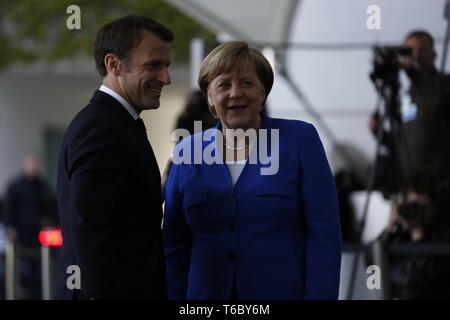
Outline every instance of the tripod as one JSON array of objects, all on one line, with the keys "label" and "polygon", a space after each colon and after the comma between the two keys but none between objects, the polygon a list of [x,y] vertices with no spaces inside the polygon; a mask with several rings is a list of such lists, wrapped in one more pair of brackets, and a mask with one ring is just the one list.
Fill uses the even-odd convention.
[{"label": "tripod", "polygon": [[[399,160],[399,151],[401,132],[401,121],[399,97],[400,86],[398,77],[399,69],[396,64],[387,65],[384,61],[389,60],[384,55],[380,62],[380,51],[376,49],[377,56],[375,60],[375,71],[370,75],[379,95],[379,102],[384,101],[384,111],[381,115],[381,118],[377,129],[375,158],[373,168],[367,182],[367,193],[361,221],[357,229],[357,233],[356,238],[359,244],[362,242],[362,237],[367,218],[371,195],[374,188],[376,173],[380,156],[380,151],[384,133],[384,124],[387,120],[390,126],[391,146],[390,150],[391,154],[393,172],[396,176],[393,191],[399,186],[399,183],[402,179],[401,168]],[[360,255],[358,250],[353,259],[349,289],[347,293],[347,300],[352,299],[355,285]],[[384,296],[389,298],[389,286],[386,282],[384,285]],[[376,109],[381,109],[379,104]]]}]

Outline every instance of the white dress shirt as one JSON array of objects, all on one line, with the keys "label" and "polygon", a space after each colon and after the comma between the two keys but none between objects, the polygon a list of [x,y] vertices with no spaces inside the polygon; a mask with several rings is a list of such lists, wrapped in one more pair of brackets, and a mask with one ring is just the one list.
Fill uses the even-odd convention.
[{"label": "white dress shirt", "polygon": [[111,89],[104,85],[100,85],[102,86],[98,89],[101,91],[107,94],[108,94],[114,98],[118,101],[119,101],[122,106],[129,112],[132,117],[136,120],[139,118],[139,115],[133,107],[121,96]]}]

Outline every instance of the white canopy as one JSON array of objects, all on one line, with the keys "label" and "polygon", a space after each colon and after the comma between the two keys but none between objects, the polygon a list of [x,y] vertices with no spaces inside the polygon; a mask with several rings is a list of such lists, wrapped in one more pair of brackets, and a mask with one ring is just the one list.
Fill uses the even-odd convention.
[{"label": "white canopy", "polygon": [[[374,156],[375,142],[368,129],[368,118],[376,103],[376,93],[369,77],[372,67],[372,46],[376,44],[401,44],[406,34],[414,29],[425,29],[435,37],[438,57],[435,65],[440,66],[441,55],[446,27],[446,21],[443,15],[445,0],[378,0],[376,4],[380,10],[380,30],[370,30],[366,24],[371,14],[366,11],[374,2],[370,0],[226,0],[166,0],[217,33],[226,34],[235,39],[244,40],[256,45],[261,44],[270,45],[276,49],[278,62],[282,64],[283,70],[288,72],[292,81],[291,86],[282,72],[277,74],[274,87],[268,99],[269,110],[272,116],[300,119],[313,123],[320,133],[333,169],[336,170],[348,164],[336,150],[336,142],[346,147],[347,152],[352,154],[360,172]],[[292,85],[299,90],[296,94]],[[450,61],[445,70],[449,70]],[[297,93],[301,93],[301,100]]]}]

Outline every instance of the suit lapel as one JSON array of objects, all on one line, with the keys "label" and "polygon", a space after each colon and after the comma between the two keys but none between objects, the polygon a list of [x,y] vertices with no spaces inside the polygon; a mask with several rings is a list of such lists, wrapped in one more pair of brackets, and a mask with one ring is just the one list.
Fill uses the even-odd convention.
[{"label": "suit lapel", "polygon": [[138,141],[138,143],[155,172],[160,178],[160,173],[158,165],[153,150],[145,132],[141,132],[137,123],[125,108],[116,99],[109,95],[101,91],[96,90],[90,101],[101,105],[105,105],[111,108],[111,112],[115,113],[122,122],[131,130]]}]

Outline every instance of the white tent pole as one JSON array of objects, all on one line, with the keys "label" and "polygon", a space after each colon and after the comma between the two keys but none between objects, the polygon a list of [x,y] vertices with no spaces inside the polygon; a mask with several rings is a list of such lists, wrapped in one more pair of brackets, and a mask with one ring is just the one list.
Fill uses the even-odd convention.
[{"label": "white tent pole", "polygon": [[200,68],[201,63],[204,57],[204,40],[199,38],[196,38],[191,41],[190,46],[190,62],[191,84],[191,88],[198,88],[197,80]]}]

